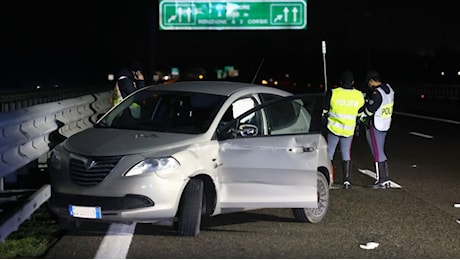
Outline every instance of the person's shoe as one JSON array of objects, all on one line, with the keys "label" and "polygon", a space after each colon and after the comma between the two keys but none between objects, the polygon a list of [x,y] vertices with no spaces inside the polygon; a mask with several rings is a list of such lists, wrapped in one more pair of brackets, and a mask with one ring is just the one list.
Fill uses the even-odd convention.
[{"label": "person's shoe", "polygon": [[391,188],[391,185],[389,180],[387,181],[382,182],[378,183],[380,182],[375,183],[372,185],[371,186],[372,189],[384,189]]},{"label": "person's shoe", "polygon": [[342,165],[343,183],[343,187],[344,189],[348,189],[351,188],[351,183],[350,179],[351,175],[351,160],[344,160],[343,162],[342,160]]}]

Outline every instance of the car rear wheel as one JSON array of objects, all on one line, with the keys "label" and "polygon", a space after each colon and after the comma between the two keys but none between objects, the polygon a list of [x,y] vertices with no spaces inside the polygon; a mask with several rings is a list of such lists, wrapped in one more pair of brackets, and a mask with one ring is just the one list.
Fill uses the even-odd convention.
[{"label": "car rear wheel", "polygon": [[318,208],[293,208],[292,211],[294,215],[296,220],[301,222],[316,223],[320,222],[325,216],[327,212],[329,204],[329,187],[328,182],[324,175],[320,172],[317,173],[317,192]]},{"label": "car rear wheel", "polygon": [[181,198],[179,209],[178,217],[177,228],[179,235],[186,236],[195,236],[199,234],[200,230],[202,210],[203,194],[203,182],[198,179],[191,179],[185,188]]}]

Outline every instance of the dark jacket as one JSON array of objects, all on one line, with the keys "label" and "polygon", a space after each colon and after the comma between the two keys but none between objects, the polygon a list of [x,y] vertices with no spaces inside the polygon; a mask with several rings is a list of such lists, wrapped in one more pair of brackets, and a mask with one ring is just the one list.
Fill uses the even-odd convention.
[{"label": "dark jacket", "polygon": [[376,87],[375,87],[370,96],[368,101],[365,106],[366,113],[367,112],[368,112],[372,113],[367,115],[373,115],[373,113],[375,113],[382,103],[382,97],[379,91],[377,91],[377,88],[381,88],[386,94],[390,94],[390,90],[387,84],[386,83],[382,83],[382,84]]},{"label": "dark jacket", "polygon": [[136,80],[133,73],[127,69],[121,69],[117,75],[117,80],[119,89],[122,96],[122,98],[124,98],[131,93],[138,89],[143,88],[145,84],[143,80]]}]

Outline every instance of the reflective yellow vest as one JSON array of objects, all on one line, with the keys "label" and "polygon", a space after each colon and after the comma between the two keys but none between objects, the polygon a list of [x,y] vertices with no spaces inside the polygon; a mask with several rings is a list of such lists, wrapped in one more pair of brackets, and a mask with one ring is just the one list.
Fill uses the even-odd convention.
[{"label": "reflective yellow vest", "polygon": [[110,98],[110,102],[112,107],[116,105],[121,102],[122,98],[123,99],[118,86],[118,82],[116,82],[114,89]]},{"label": "reflective yellow vest", "polygon": [[359,114],[358,112],[360,108],[364,105],[364,97],[361,91],[354,89],[345,89],[340,87],[332,90],[332,94],[330,102],[330,107],[327,126],[330,131],[335,134],[339,136],[348,137],[353,135],[355,128],[356,124],[356,120]]}]

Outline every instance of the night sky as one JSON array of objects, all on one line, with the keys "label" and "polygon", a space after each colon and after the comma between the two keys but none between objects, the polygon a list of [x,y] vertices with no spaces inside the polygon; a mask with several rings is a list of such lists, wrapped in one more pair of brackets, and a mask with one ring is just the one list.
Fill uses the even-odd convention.
[{"label": "night sky", "polygon": [[[343,69],[351,69],[357,77],[363,76],[367,69],[377,69],[390,80],[401,82],[419,81],[432,82],[437,81],[440,69],[457,73],[460,67],[460,21],[457,17],[460,5],[455,1],[410,1],[366,0],[352,1],[308,0],[307,5],[307,30],[217,30],[166,31],[158,29],[158,1],[135,0],[131,1],[88,1],[84,0],[38,1],[11,1],[1,9],[1,72],[0,89],[25,88],[39,84],[107,84],[107,73],[113,73],[120,67],[135,61],[142,62],[147,78],[156,70],[165,70],[177,66],[182,72],[189,68],[202,67],[210,70],[230,64],[238,69],[243,80],[251,79],[263,58],[262,75],[282,75],[287,72],[295,79],[310,81],[323,80],[323,65],[320,41],[327,41],[326,61],[329,76],[333,81]],[[458,77],[450,79],[452,83],[458,83]]]}]

